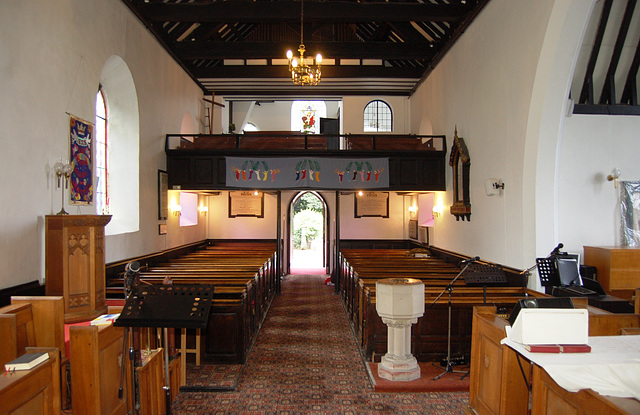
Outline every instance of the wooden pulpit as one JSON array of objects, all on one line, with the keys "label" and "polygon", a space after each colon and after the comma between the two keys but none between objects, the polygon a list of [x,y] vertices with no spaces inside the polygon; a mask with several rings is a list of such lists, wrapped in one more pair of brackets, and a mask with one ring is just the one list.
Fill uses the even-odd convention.
[{"label": "wooden pulpit", "polygon": [[48,215],[45,219],[45,226],[46,296],[62,296],[64,300],[64,314],[65,322],[71,322],[92,319],[107,312],[107,307],[105,301],[105,271],[104,228],[111,219],[111,215]]}]

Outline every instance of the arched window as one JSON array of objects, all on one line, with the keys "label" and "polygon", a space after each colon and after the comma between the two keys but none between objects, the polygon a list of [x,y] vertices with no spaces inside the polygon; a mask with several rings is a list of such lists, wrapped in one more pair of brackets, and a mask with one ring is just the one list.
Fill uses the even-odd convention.
[{"label": "arched window", "polygon": [[140,143],[138,101],[135,85],[130,71],[123,59],[113,54],[105,61],[99,81],[105,102],[105,110],[107,125],[105,130],[107,134],[107,152],[105,157],[108,175],[106,185],[109,214],[113,216],[104,231],[107,236],[139,231],[140,215],[140,159],[139,155]]},{"label": "arched window", "polygon": [[391,109],[388,104],[380,100],[374,100],[367,104],[364,110],[364,132],[392,132],[392,114]]},{"label": "arched window", "polygon": [[95,153],[95,170],[96,176],[95,197],[96,213],[102,215],[109,214],[108,179],[108,112],[104,92],[101,86],[96,96],[95,143],[96,150]]}]

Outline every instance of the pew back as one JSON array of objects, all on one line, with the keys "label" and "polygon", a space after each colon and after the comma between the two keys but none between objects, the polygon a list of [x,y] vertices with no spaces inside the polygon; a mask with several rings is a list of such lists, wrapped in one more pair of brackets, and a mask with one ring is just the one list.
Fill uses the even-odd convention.
[{"label": "pew back", "polygon": [[25,304],[30,304],[32,309],[35,345],[39,347],[55,347],[59,349],[63,360],[66,356],[64,333],[64,300],[62,296],[13,296],[11,299],[12,304],[18,305]]},{"label": "pew back", "polygon": [[[70,351],[72,358],[71,364],[72,402],[74,413],[83,414],[108,415],[123,414],[127,413],[127,399],[130,399],[130,372],[127,358],[122,354],[124,329],[110,325],[105,326],[71,326],[69,330],[70,334]],[[120,370],[120,362],[125,364],[128,372],[124,377],[126,384],[122,398],[118,396],[121,375]]]}]

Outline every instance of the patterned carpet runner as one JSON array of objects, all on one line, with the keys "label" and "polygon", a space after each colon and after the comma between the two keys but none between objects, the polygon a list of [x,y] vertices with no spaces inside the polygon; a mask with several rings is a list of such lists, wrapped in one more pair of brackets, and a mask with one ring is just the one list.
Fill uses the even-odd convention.
[{"label": "patterned carpet runner", "polygon": [[281,295],[275,298],[235,390],[224,392],[181,392],[172,406],[172,413],[177,414],[337,414],[461,414],[468,401],[468,392],[379,393],[373,389],[338,295],[334,295],[334,287],[324,285],[324,275],[288,275],[283,279]]}]

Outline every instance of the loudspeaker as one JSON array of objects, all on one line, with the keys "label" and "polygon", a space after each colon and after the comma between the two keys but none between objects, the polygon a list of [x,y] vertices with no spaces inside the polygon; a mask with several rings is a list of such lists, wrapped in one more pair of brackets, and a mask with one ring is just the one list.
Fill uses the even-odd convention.
[{"label": "loudspeaker", "polygon": [[571,297],[552,297],[548,298],[530,298],[518,300],[508,320],[512,327],[521,309],[528,308],[546,308],[569,309],[573,309],[574,307]]},{"label": "loudspeaker", "polygon": [[584,281],[585,277],[586,279],[597,280],[597,269],[595,266],[585,265],[580,265],[580,274]]}]

